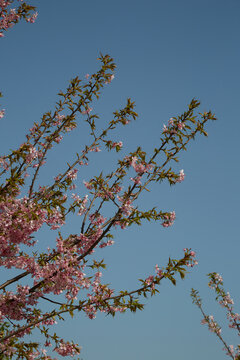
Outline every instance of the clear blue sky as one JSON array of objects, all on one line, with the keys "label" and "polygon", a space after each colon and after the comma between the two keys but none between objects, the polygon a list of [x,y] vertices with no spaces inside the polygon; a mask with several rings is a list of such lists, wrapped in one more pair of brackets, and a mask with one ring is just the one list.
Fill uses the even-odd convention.
[{"label": "clear blue sky", "polygon": [[[117,64],[116,76],[96,106],[96,111],[108,119],[112,111],[124,105],[126,97],[130,97],[135,100],[139,117],[138,121],[116,134],[116,140],[123,140],[125,147],[123,151],[133,151],[139,143],[146,150],[157,145],[162,127],[170,117],[181,114],[194,96],[202,102],[202,110],[212,109],[219,121],[210,124],[207,129],[209,137],[197,138],[176,166],[176,170],[184,169],[187,178],[184,182],[174,187],[163,185],[154,188],[148,198],[144,200],[144,205],[157,205],[161,210],[176,210],[177,220],[172,228],[164,229],[158,224],[148,224],[120,232],[113,247],[108,248],[101,253],[109,267],[103,278],[116,289],[129,289],[137,287],[137,278],[144,278],[152,272],[155,264],[165,265],[169,256],[179,258],[184,247],[191,247],[196,251],[199,263],[184,281],[179,281],[175,287],[165,281],[158,296],[147,300],[145,310],[134,314],[117,315],[114,319],[101,315],[95,320],[90,320],[81,315],[60,325],[60,333],[83,346],[82,355],[83,360],[154,360],[159,359],[200,360],[204,359],[221,360],[226,358],[221,345],[208,330],[200,324],[201,317],[197,308],[191,304],[190,290],[193,286],[200,291],[207,309],[222,321],[224,313],[213,303],[213,294],[207,287],[206,273],[216,271],[223,275],[226,287],[238,305],[240,300],[239,277],[239,199],[239,139],[240,125],[239,112],[240,78],[239,72],[240,0],[143,0],[87,0],[53,0],[49,1],[31,1],[37,8],[39,16],[35,24],[19,24],[7,33],[0,46],[1,62],[1,80],[0,89],[4,95],[1,104],[6,110],[6,116],[1,122],[1,154],[22,143],[26,132],[45,111],[53,109],[58,91],[65,88],[68,80],[77,75],[81,77],[96,70],[99,52],[111,54]],[[79,130],[68,137],[50,158],[50,169],[61,169],[60,165],[84,144],[84,138]],[[238,344],[233,331],[222,331],[229,344]],[[109,166],[103,155],[103,163],[97,167],[107,170]],[[42,243],[48,245],[46,234],[42,239]],[[78,225],[73,222],[73,233]],[[81,179],[88,178],[88,171]],[[72,231],[70,224],[65,231]]]}]

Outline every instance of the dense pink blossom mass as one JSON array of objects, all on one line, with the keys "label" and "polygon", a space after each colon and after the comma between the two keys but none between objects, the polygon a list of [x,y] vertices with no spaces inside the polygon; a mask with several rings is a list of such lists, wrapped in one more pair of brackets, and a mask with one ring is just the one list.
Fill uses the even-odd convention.
[{"label": "dense pink blossom mass", "polygon": [[[174,165],[178,160],[177,156],[197,134],[207,135],[204,128],[207,122],[216,118],[211,112],[199,113],[197,121],[195,113],[200,104],[197,100],[193,99],[184,114],[170,119],[161,134],[160,143],[148,154],[139,147],[134,151],[119,158],[117,164],[106,163],[103,158],[103,171],[83,181],[81,169],[92,164],[95,170],[95,162],[101,162],[101,155],[106,151],[117,153],[123,151],[123,140],[114,141],[111,135],[119,126],[125,126],[137,118],[134,102],[127,98],[125,107],[114,112],[111,120],[101,122],[92,105],[93,99],[98,99],[104,86],[109,86],[115,77],[115,65],[110,55],[99,55],[100,69],[93,75],[86,74],[83,81],[77,77],[71,80],[65,92],[60,92],[54,110],[43,115],[40,121],[34,123],[19,148],[0,158],[0,173],[2,177],[0,188],[0,264],[6,272],[13,268],[17,274],[0,285],[0,317],[1,327],[0,354],[10,359],[19,358],[45,360],[54,359],[47,354],[49,347],[58,357],[77,356],[81,349],[78,345],[51,332],[51,326],[62,320],[63,316],[80,312],[84,314],[90,319],[94,319],[99,312],[113,315],[129,311],[143,310],[143,304],[139,302],[140,298],[156,294],[161,281],[167,279],[175,285],[177,273],[183,279],[188,268],[197,265],[196,252],[186,248],[182,257],[178,260],[170,258],[165,266],[155,266],[155,272],[140,280],[140,284],[133,290],[115,291],[112,286],[104,283],[102,271],[107,265],[96,256],[104,252],[106,247],[113,246],[115,233],[134,225],[139,226],[145,221],[159,221],[164,229],[172,226],[176,218],[175,211],[162,211],[154,207],[141,210],[138,200],[142,195],[151,191],[151,185],[165,181],[172,185],[176,185],[185,179],[184,170],[173,170]],[[43,165],[48,166],[48,153],[54,146],[58,147],[64,136],[68,136],[83,121],[89,128],[89,137],[79,153],[46,185],[42,184],[41,172]],[[35,22],[37,15],[34,8],[20,1],[17,9],[8,7],[14,2],[0,0],[1,17],[0,24],[0,36],[23,17],[29,23]],[[38,243],[40,230],[49,231],[49,238],[54,241],[43,251]],[[76,216],[79,223],[77,234],[67,233],[64,226],[71,216]],[[31,340],[30,335],[38,332],[45,338],[43,347]],[[228,293],[220,303],[226,307],[232,304]],[[209,317],[209,327],[216,332],[215,320]],[[236,314],[230,319],[233,327],[240,315]],[[0,110],[0,118],[4,118],[4,110]],[[46,311],[46,303],[53,309]],[[78,190],[79,183],[83,190]]]},{"label": "dense pink blossom mass", "polygon": [[[28,11],[33,9],[33,7],[27,8],[26,4],[24,3],[17,8],[19,9],[13,8],[9,8],[9,6],[14,2],[11,0],[0,0],[0,37],[4,37],[4,35],[3,31],[5,31],[12,27],[15,23],[16,24],[23,16],[27,22],[34,23],[36,20],[38,13],[36,12],[30,15]],[[23,0],[18,0],[19,3],[23,2]]]}]

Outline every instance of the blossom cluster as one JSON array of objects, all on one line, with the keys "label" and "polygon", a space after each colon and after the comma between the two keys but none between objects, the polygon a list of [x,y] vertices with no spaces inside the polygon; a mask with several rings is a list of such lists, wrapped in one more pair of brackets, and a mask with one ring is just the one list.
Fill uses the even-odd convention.
[{"label": "blossom cluster", "polygon": [[173,225],[175,218],[176,220],[176,215],[175,211],[174,211],[170,212],[171,213],[165,215],[164,217],[165,219],[162,224],[163,227],[168,227]]},{"label": "blossom cluster", "polygon": [[175,182],[177,183],[178,182],[179,183],[183,181],[184,181],[185,177],[184,170],[182,169],[181,171],[180,169],[179,176],[176,180]]},{"label": "blossom cluster", "polygon": [[139,175],[141,175],[148,171],[152,169],[152,165],[150,164],[146,164],[143,162],[138,162],[138,158],[135,156],[133,157],[132,157],[131,161],[131,165],[138,174]]},{"label": "blossom cluster", "polygon": [[[0,21],[0,30],[6,30],[13,26],[14,22],[15,22],[19,19],[19,15],[16,13],[15,9],[11,9],[7,12],[3,13],[3,9],[7,9],[6,8],[10,3],[10,1],[1,0],[0,2],[0,6],[2,15],[2,19]],[[2,31],[0,33],[0,37],[3,37],[4,35]]]},{"label": "blossom cluster", "polygon": [[122,203],[122,206],[121,204],[120,209],[125,216],[129,216],[132,212],[133,210],[132,201],[130,199],[126,200],[125,201],[122,197],[118,196],[117,197],[120,203]]},{"label": "blossom cluster", "polygon": [[113,149],[114,148],[118,146],[120,148],[122,148],[123,144],[123,142],[121,141],[117,142],[113,142],[112,145]]},{"label": "blossom cluster", "polygon": [[[193,267],[197,265],[198,265],[198,261],[196,259],[196,255],[195,251],[190,250],[192,251],[190,251],[191,261],[187,262],[186,266],[187,264],[187,266],[192,268]],[[185,249],[182,250],[187,251],[186,247]]]},{"label": "blossom cluster", "polygon": [[[36,242],[33,237],[32,234],[38,231],[44,223],[49,224],[53,230],[64,224],[61,212],[56,209],[49,215],[48,212],[26,197],[23,198],[19,199],[10,198],[5,201],[0,201],[0,240],[1,244],[0,255],[1,258],[0,265],[8,267],[15,266],[19,268],[19,258],[15,256],[19,253],[21,243],[28,246],[33,246]],[[23,263],[22,268],[27,265]]]},{"label": "blossom cluster", "polygon": [[[234,312],[233,306],[234,302],[230,296],[229,292],[225,292],[223,285],[223,280],[222,276],[215,272],[208,274],[210,280],[208,284],[210,288],[214,290],[217,295],[216,299],[221,306],[226,309],[227,316],[229,323],[229,328],[237,330],[238,335],[240,335],[240,315]],[[199,307],[201,311],[205,318],[200,322],[203,324],[207,324],[210,331],[216,334],[224,346],[223,350],[227,352],[225,353],[234,360],[239,360],[240,354],[240,344],[235,349],[233,345],[228,345],[224,340],[221,334],[221,328],[218,324],[214,319],[213,315],[206,315],[203,310],[201,300],[196,290],[192,290],[192,294],[193,302]]]},{"label": "blossom cluster", "polygon": [[26,19],[26,21],[30,23],[34,23],[36,21],[38,14],[36,11],[33,15]]},{"label": "blossom cluster", "polygon": [[221,329],[217,323],[214,319],[215,318],[211,315],[205,318],[201,321],[201,324],[207,324],[210,331],[215,333],[219,335],[221,334]]},{"label": "blossom cluster", "polygon": [[70,342],[65,342],[63,341],[65,340],[61,339],[59,344],[54,350],[60,355],[65,357],[66,356],[70,356],[72,357],[80,353],[81,348],[75,346],[77,345],[73,344],[68,343]]},{"label": "blossom cluster", "polygon": [[163,133],[177,134],[177,130],[181,130],[184,129],[185,125],[185,123],[183,121],[175,119],[176,118],[170,118],[168,122],[168,126],[167,127],[164,123],[163,128]]},{"label": "blossom cluster", "polygon": [[[3,31],[5,31],[12,27],[12,26],[20,20],[20,18],[24,17],[27,22],[33,23],[35,22],[38,15],[37,11],[36,13],[30,14],[29,10],[33,10],[35,8],[30,6],[28,10],[25,3],[24,4],[19,6],[18,9],[14,8],[9,8],[13,1],[11,0],[0,0],[0,17],[1,15],[0,22],[0,38],[4,36]],[[17,1],[21,2],[24,0],[19,0]]]}]

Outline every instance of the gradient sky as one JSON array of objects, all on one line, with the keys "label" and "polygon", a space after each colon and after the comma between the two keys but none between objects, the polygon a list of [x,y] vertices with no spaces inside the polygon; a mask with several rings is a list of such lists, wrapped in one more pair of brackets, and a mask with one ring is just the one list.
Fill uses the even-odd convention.
[{"label": "gradient sky", "polygon": [[[240,175],[239,156],[239,134],[240,130],[239,113],[240,79],[239,71],[240,57],[239,43],[240,33],[240,0],[234,0],[123,0],[119,1],[101,0],[60,0],[42,1],[31,1],[37,7],[39,16],[35,24],[20,23],[7,33],[0,46],[2,105],[6,110],[6,116],[1,122],[1,138],[0,149],[2,154],[22,144],[26,132],[45,111],[53,109],[58,91],[65,88],[71,78],[96,71],[99,52],[110,54],[115,60],[117,67],[115,79],[104,91],[100,101],[96,105],[96,110],[104,118],[110,119],[112,111],[124,105],[127,97],[135,101],[139,119],[116,133],[116,139],[124,142],[123,153],[133,151],[139,143],[147,152],[153,146],[157,146],[163,125],[172,116],[181,114],[194,96],[202,102],[201,111],[211,109],[219,120],[206,126],[210,137],[198,137],[183,155],[179,164],[175,165],[176,172],[183,168],[187,176],[184,182],[174,187],[159,184],[143,201],[145,206],[157,206],[163,210],[176,211],[177,218],[173,227],[166,230],[157,223],[145,225],[120,232],[115,240],[115,245],[104,250],[101,254],[108,266],[103,279],[111,284],[116,290],[137,288],[139,278],[145,278],[152,273],[156,263],[164,267],[169,257],[180,258],[184,247],[190,247],[196,251],[199,264],[189,273],[184,281],[178,280],[176,288],[164,281],[160,288],[160,294],[145,301],[145,311],[134,314],[128,313],[111,318],[100,314],[96,320],[90,320],[80,313],[74,320],[68,319],[58,327],[62,336],[73,339],[83,346],[81,356],[83,360],[157,360],[200,360],[205,359],[222,360],[226,357],[216,337],[200,324],[201,316],[198,309],[191,303],[190,292],[192,286],[200,291],[207,313],[215,315],[223,325],[223,335],[228,343],[236,345],[238,340],[233,331],[227,329],[223,311],[214,301],[214,295],[207,285],[207,273],[215,271],[223,275],[225,286],[235,300],[236,311],[240,313],[239,262],[239,179]],[[52,173],[57,172],[74,153],[83,147],[85,139],[81,130],[76,130],[50,155],[49,162]],[[96,170],[107,170],[111,164],[103,153],[101,163],[96,164]],[[75,231],[79,225],[74,221],[66,227],[66,232]],[[79,182],[79,187],[84,192],[81,182],[88,179],[90,170],[86,170]],[[43,232],[40,239],[43,246],[48,245],[48,233]],[[49,174],[47,168],[43,172],[42,182],[47,182]]]}]

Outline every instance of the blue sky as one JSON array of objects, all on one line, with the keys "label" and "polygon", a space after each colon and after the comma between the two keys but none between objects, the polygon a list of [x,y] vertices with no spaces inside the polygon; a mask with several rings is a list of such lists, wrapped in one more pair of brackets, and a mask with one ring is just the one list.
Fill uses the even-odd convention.
[{"label": "blue sky", "polygon": [[[196,251],[199,262],[183,282],[179,280],[175,288],[165,281],[161,286],[159,295],[146,301],[145,311],[134,314],[117,315],[114,319],[101,315],[91,321],[81,314],[73,320],[68,319],[59,326],[62,335],[76,341],[83,346],[82,355],[83,360],[161,359],[170,360],[177,358],[181,360],[226,359],[222,346],[207,329],[200,324],[201,317],[197,308],[192,305],[189,293],[192,287],[197,288],[203,297],[206,309],[226,325],[223,312],[213,301],[213,293],[208,289],[206,274],[215,271],[223,275],[226,288],[235,300],[236,306],[240,298],[239,281],[239,178],[240,174],[239,157],[239,105],[240,85],[239,64],[240,0],[181,0],[134,0],[110,1],[52,0],[48,1],[31,1],[37,8],[39,16],[34,25],[22,23],[11,29],[1,41],[1,90],[4,96],[1,100],[2,107],[6,109],[6,116],[1,122],[1,138],[0,149],[2,154],[22,144],[26,132],[44,112],[53,109],[58,91],[66,87],[69,80],[78,74],[81,78],[87,73],[93,73],[98,67],[97,59],[99,52],[111,54],[117,65],[115,79],[104,91],[100,101],[96,103],[94,109],[105,119],[110,118],[113,111],[124,105],[127,97],[135,101],[139,119],[116,133],[116,139],[124,142],[123,152],[133,151],[139,144],[147,151],[157,145],[163,125],[171,117],[182,113],[193,97],[201,100],[201,111],[211,109],[219,120],[208,125],[209,138],[198,137],[181,157],[181,162],[175,166],[176,170],[185,169],[186,180],[174,187],[159,184],[143,201],[144,206],[157,206],[163,210],[176,210],[177,218],[173,228],[165,229],[158,224],[149,224],[119,232],[114,245],[101,253],[109,267],[103,278],[116,289],[129,289],[137,287],[137,278],[144,278],[152,273],[156,262],[162,267],[166,264],[169,256],[177,258],[181,256],[183,247],[190,247]],[[49,156],[49,168],[43,171],[42,183],[46,182],[84,143],[85,139],[81,130],[76,130]],[[238,344],[233,331],[222,331],[228,343]],[[97,169],[108,170],[110,163],[103,153],[101,162],[96,165]],[[78,224],[74,219],[65,232],[76,231]],[[84,191],[80,181],[87,180],[91,170],[86,170],[79,182],[79,188]],[[46,234],[42,234],[42,244],[47,246]]]}]

